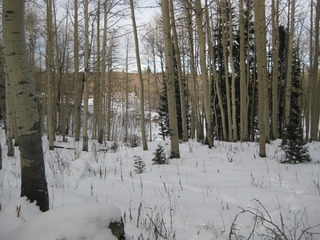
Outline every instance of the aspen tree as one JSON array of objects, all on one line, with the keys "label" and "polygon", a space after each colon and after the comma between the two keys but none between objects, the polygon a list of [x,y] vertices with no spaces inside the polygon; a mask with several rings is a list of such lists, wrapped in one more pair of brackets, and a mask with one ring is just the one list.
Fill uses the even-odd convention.
[{"label": "aspen tree", "polygon": [[46,26],[47,31],[46,36],[47,34],[46,47],[46,62],[47,84],[47,130],[49,141],[49,149],[53,151],[54,145],[54,138],[55,132],[53,107],[54,105],[54,86],[53,81],[54,83],[53,70],[54,63],[53,44],[53,31],[52,14],[53,10],[52,5],[52,0],[47,0],[46,5],[47,3],[47,13],[46,20],[47,28]]},{"label": "aspen tree", "polygon": [[212,127],[213,123],[212,117],[211,102],[210,90],[211,86],[209,86],[208,77],[208,73],[206,61],[206,37],[204,31],[202,22],[202,18],[203,14],[201,6],[201,0],[196,0],[195,3],[196,22],[199,41],[200,57],[200,64],[201,72],[202,86],[204,102],[204,107],[206,118],[207,131],[208,147],[212,149],[213,143],[213,131]]},{"label": "aspen tree", "polygon": [[151,79],[150,75],[151,75],[150,71],[149,58],[148,60],[147,76],[148,82],[148,99],[149,115],[149,141],[152,142],[152,121],[151,117],[152,113],[151,107],[152,109],[151,102]]},{"label": "aspen tree", "polygon": [[18,131],[21,167],[21,196],[25,196],[32,201],[36,201],[41,211],[47,211],[49,208],[49,203],[47,185],[46,181],[44,160],[41,135],[40,134],[40,123],[37,106],[37,97],[34,83],[32,77],[32,70],[28,62],[28,58],[24,27],[24,12],[25,0],[19,0],[13,1],[11,0],[3,0],[3,30],[4,50],[7,67],[7,71],[10,77],[9,80],[13,87],[15,95],[16,117]]},{"label": "aspen tree", "polygon": [[89,93],[88,84],[89,78],[88,80],[89,66],[89,25],[88,0],[84,0],[84,14],[85,28],[85,32],[84,41],[85,39],[84,48],[84,69],[85,67],[84,74],[84,98],[83,123],[82,132],[83,130],[83,143],[82,150],[84,151],[88,151],[88,115],[89,115],[88,111],[88,107]]},{"label": "aspen tree", "polygon": [[133,28],[134,37],[135,45],[135,49],[137,65],[139,78],[139,87],[140,99],[141,129],[141,136],[142,140],[143,150],[148,150],[147,142],[146,138],[145,129],[145,125],[144,100],[144,85],[142,75],[141,65],[140,56],[139,46],[137,30],[133,2],[133,0],[130,0],[131,16]]},{"label": "aspen tree", "polygon": [[[161,38],[161,36],[157,36],[155,23],[156,25],[157,23],[155,19],[154,21],[149,24],[147,28],[148,35],[144,38],[147,42],[147,46],[148,45],[146,50],[149,52],[151,51],[150,58],[151,56],[151,61],[148,57],[148,78],[150,81],[148,79],[149,92],[149,103],[151,107],[151,100],[154,100],[158,106],[160,105],[160,101],[159,82],[159,78],[157,73],[156,54],[156,48],[157,38]],[[149,134],[150,138],[150,142],[152,141],[151,130],[152,132],[151,126],[152,122],[151,121],[151,112],[152,110],[150,106],[149,110],[150,118],[150,132]],[[155,87],[154,88],[154,92],[151,92],[151,86]],[[149,64],[151,64],[153,68],[151,72],[151,68]],[[154,97],[152,99],[151,97],[153,93]],[[152,85],[152,81],[153,79],[153,83]]]},{"label": "aspen tree", "polygon": [[7,152],[7,156],[11,156],[10,157],[14,156],[14,147],[12,137],[12,114],[13,104],[14,103],[10,104],[12,99],[13,101],[10,85],[11,85],[8,80],[8,75],[5,70],[6,67],[5,64],[4,50],[3,43],[1,43],[0,46],[0,112],[1,116],[4,120],[6,136]]},{"label": "aspen tree", "polygon": [[98,142],[103,144],[105,129],[103,109],[103,105],[105,88],[106,68],[106,60],[107,30],[107,16],[108,18],[107,9],[107,1],[104,1],[103,6],[103,30],[102,43],[101,64],[101,70],[100,87],[100,91],[99,108],[101,108],[101,112],[98,113],[102,115],[100,117],[99,115],[98,130]]},{"label": "aspen tree", "polygon": [[112,101],[112,87],[113,89],[112,82],[112,58],[113,44],[112,39],[109,45],[108,52],[107,75],[107,104],[106,109],[107,113],[106,120],[106,126],[107,140],[110,141],[111,139],[111,117],[112,113],[111,109]]},{"label": "aspen tree", "polygon": [[278,136],[278,126],[279,96],[278,92],[279,86],[279,74],[278,70],[279,66],[279,12],[278,14],[279,8],[279,0],[272,0],[272,55],[272,60],[273,64],[272,69],[272,115],[271,122],[272,126],[271,131],[271,138],[275,140]]},{"label": "aspen tree", "polygon": [[[69,133],[69,129],[71,116],[72,108],[71,101],[72,103],[73,96],[70,95],[70,90],[69,92],[70,86],[69,81],[64,81],[62,93],[62,121],[61,125],[62,129],[62,133],[63,141],[67,141],[66,137]],[[71,58],[68,57],[71,56],[71,51],[72,51],[70,47],[68,47],[68,43],[70,42],[71,32],[70,34],[69,17],[71,16],[68,16],[66,22],[65,36],[65,40],[64,40],[66,45],[64,50],[63,51],[63,61],[61,62],[65,63],[61,66],[62,71],[66,76],[70,76],[70,72]],[[62,80],[65,80],[64,79],[62,75]],[[65,64],[65,67],[62,66]]]},{"label": "aspen tree", "polygon": [[319,135],[318,137],[319,113],[319,78],[319,56],[320,52],[319,45],[319,35],[320,13],[320,1],[318,0],[316,6],[316,14],[314,24],[315,33],[314,56],[313,68],[311,73],[312,75],[312,91],[311,112],[311,129],[310,140],[313,141],[318,140]]},{"label": "aspen tree", "polygon": [[5,100],[6,102],[5,95],[5,62],[4,58],[3,45],[1,39],[0,41],[0,117],[4,118],[3,114],[5,113]]},{"label": "aspen tree", "polygon": [[[206,26],[207,32],[208,57],[209,59],[210,70],[209,85],[213,86],[213,90],[215,90],[215,97],[218,97],[218,103],[220,110],[222,126],[222,137],[224,140],[227,139],[226,127],[225,112],[223,106],[223,102],[221,92],[221,87],[219,82],[215,64],[215,59],[214,44],[212,41],[212,31],[211,26],[213,25],[212,20],[209,15],[208,1],[206,0],[205,3]],[[211,91],[210,93],[210,97],[212,95]],[[217,126],[218,130],[219,126]],[[217,119],[216,122],[218,122]]]},{"label": "aspen tree", "polygon": [[97,92],[95,95],[96,116],[97,133],[97,138],[99,143],[102,144],[103,142],[103,129],[102,125],[103,125],[102,117],[102,113],[103,107],[102,108],[103,96],[103,85],[104,81],[102,77],[101,76],[103,75],[101,71],[101,56],[100,35],[100,29],[101,9],[101,0],[98,0],[97,13],[97,34],[96,38],[97,42],[96,41],[97,47],[97,55],[96,76],[97,86],[96,90]]},{"label": "aspen tree", "polygon": [[181,63],[180,50],[178,42],[178,36],[176,28],[175,19],[175,15],[174,11],[173,0],[169,0],[170,18],[171,20],[172,34],[174,49],[175,56],[176,60],[178,76],[179,87],[179,91],[181,108],[182,129],[183,135],[183,141],[188,141],[187,119],[186,111],[187,111],[186,105],[185,100],[186,102],[185,96],[184,81],[183,83],[182,68]]},{"label": "aspen tree", "polygon": [[65,24],[64,29],[59,30],[59,25],[57,17],[57,7],[55,4],[53,5],[54,21],[54,26],[55,32],[54,36],[55,46],[55,69],[56,69],[54,77],[55,81],[55,89],[57,94],[54,98],[54,106],[57,106],[54,112],[55,119],[54,124],[57,128],[59,132],[62,136],[63,141],[66,140],[65,136],[66,134],[69,115],[67,111],[68,109],[69,103],[66,96],[69,88],[67,87],[68,81],[64,81],[65,76],[68,76],[69,66],[68,56],[69,50],[68,44],[69,40],[69,5],[67,2],[65,6],[67,13],[65,20]]},{"label": "aspen tree", "polygon": [[230,7],[229,5],[227,9],[226,1],[222,1],[221,3],[220,1],[220,8],[222,23],[222,27],[223,53],[224,69],[226,94],[227,110],[228,130],[228,141],[232,140],[232,115],[231,98],[230,87],[229,76],[229,72],[228,65],[229,67],[228,55],[228,51],[227,53],[228,47],[228,40],[229,42],[228,35],[228,30],[226,18],[227,18],[227,10],[231,12]]},{"label": "aspen tree", "polygon": [[6,101],[5,100],[6,108],[5,118],[6,122],[6,142],[8,150],[7,151],[7,156],[13,157],[15,152],[13,141],[14,135],[14,123],[15,121],[13,111],[14,113],[14,92],[13,85],[12,81],[9,80],[9,76],[8,71],[6,71],[5,76],[5,81]]},{"label": "aspen tree", "polygon": [[306,139],[309,140],[310,138],[310,126],[311,120],[310,122],[311,114],[311,108],[312,90],[311,85],[312,81],[313,63],[313,30],[313,20],[314,22],[313,15],[314,9],[313,4],[313,0],[310,0],[310,6],[311,10],[310,17],[310,22],[309,41],[309,45],[310,43],[309,50],[309,67],[310,67],[308,80],[306,89],[304,110],[305,116]]},{"label": "aspen tree", "polygon": [[[5,122],[5,85],[5,78],[4,59],[3,46],[1,42],[0,45],[0,116],[4,121]],[[2,168],[2,147],[0,142],[0,171]]]},{"label": "aspen tree", "polygon": [[172,42],[171,31],[170,19],[168,10],[169,8],[169,4],[168,0],[161,0],[161,6],[163,21],[162,20],[163,26],[163,33],[165,44],[165,54],[166,66],[165,77],[167,89],[167,93],[169,114],[170,137],[171,139],[171,153],[170,158],[180,158],[180,154],[178,136],[177,113],[176,107],[175,90],[175,79],[174,75],[173,50]]},{"label": "aspen tree", "polygon": [[130,45],[129,47],[130,42],[129,35],[126,39],[126,51],[125,70],[125,129],[124,142],[127,142],[128,140],[128,132],[129,114],[129,55]]},{"label": "aspen tree", "polygon": [[75,140],[78,141],[80,140],[80,134],[81,122],[80,118],[81,106],[81,95],[82,95],[81,91],[79,87],[79,36],[78,31],[79,33],[78,20],[78,0],[74,0],[74,87],[75,85],[74,92],[74,120],[74,124]]},{"label": "aspen tree", "polygon": [[259,133],[259,157],[266,157],[266,136],[265,119],[269,116],[265,116],[265,101],[268,97],[267,90],[267,68],[266,45],[266,33],[265,4],[265,0],[254,0],[255,29],[256,52],[257,64],[258,88],[259,93],[258,106],[258,111]]},{"label": "aspen tree", "polygon": [[200,123],[199,97],[198,92],[198,86],[196,68],[195,64],[194,43],[194,36],[192,16],[192,6],[190,2],[188,1],[183,1],[185,9],[185,13],[187,21],[188,41],[189,46],[190,50],[190,72],[192,84],[191,83],[193,95],[192,106],[191,129],[191,138],[193,139],[195,138],[195,134],[196,132],[198,142],[203,140],[203,130]]},{"label": "aspen tree", "polygon": [[233,28],[232,23],[233,25],[232,19],[231,6],[231,2],[232,1],[228,0],[228,8],[229,28],[228,26],[229,32],[229,54],[231,69],[232,73],[231,74],[231,94],[232,114],[232,140],[237,142],[238,138],[237,119],[237,113],[236,108],[237,110],[236,103],[236,75],[234,59],[233,52]]}]

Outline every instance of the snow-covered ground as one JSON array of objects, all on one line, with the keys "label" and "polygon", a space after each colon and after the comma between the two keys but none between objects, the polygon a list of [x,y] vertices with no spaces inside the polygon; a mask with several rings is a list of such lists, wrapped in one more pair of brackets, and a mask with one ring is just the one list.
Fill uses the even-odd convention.
[{"label": "snow-covered ground", "polygon": [[[168,154],[170,143],[157,140],[148,144],[149,150],[144,152],[141,147],[133,148],[119,144],[117,151],[107,150],[113,144],[103,145],[90,141],[90,152],[81,152],[81,144],[70,138],[68,143],[55,143],[66,148],[58,148],[53,151],[46,150],[46,168],[51,210],[42,214],[35,205],[20,197],[20,170],[18,157],[10,158],[6,157],[6,151],[2,132],[3,159],[3,168],[0,172],[0,239],[25,239],[41,240],[58,239],[113,239],[110,230],[106,228],[109,221],[118,216],[116,205],[120,210],[124,222],[127,239],[173,239],[180,240],[247,239],[251,233],[258,239],[263,239],[260,234],[270,234],[278,228],[291,239],[297,239],[301,231],[320,233],[320,142],[309,143],[310,154],[313,159],[312,163],[292,165],[278,163],[283,153],[279,147],[280,139],[266,146],[268,157],[263,159],[258,156],[258,143],[239,143],[215,142],[214,148],[210,149],[206,146],[191,140],[180,145],[181,159],[171,159],[167,165],[153,165],[153,153],[159,144],[165,147]],[[137,174],[134,167],[134,156],[140,156],[146,165],[145,172]],[[314,235],[309,239],[320,239],[320,235]]]}]

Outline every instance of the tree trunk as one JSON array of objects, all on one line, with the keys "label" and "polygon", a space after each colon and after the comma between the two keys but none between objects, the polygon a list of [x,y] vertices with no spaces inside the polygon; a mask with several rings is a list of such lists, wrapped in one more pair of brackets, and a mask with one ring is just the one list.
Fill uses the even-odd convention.
[{"label": "tree trunk", "polygon": [[177,65],[178,74],[179,90],[181,109],[182,128],[183,136],[183,141],[187,142],[188,140],[187,117],[186,112],[187,111],[185,94],[185,90],[182,73],[181,59],[180,54],[180,50],[178,42],[178,36],[176,28],[174,11],[173,0],[169,0],[170,13],[172,32],[173,41],[175,57]]},{"label": "tree trunk", "polygon": [[[207,37],[208,51],[210,62],[210,74],[211,74],[210,78],[211,80],[210,85],[212,85],[215,91],[216,96],[214,97],[218,97],[218,103],[220,110],[222,126],[222,136],[223,140],[226,140],[227,138],[226,128],[225,111],[223,107],[223,103],[221,91],[221,87],[219,81],[215,65],[215,60],[214,45],[212,41],[212,37],[211,30],[209,12],[207,5],[207,0],[206,3],[206,9],[205,14],[206,12],[207,30]],[[219,131],[219,126],[217,126],[217,134]],[[217,116],[215,113],[215,117],[217,118]],[[216,119],[216,123],[218,122]],[[214,100],[213,103],[215,102]]]},{"label": "tree trunk", "polygon": [[128,142],[128,132],[129,114],[129,53],[130,47],[129,45],[130,41],[128,36],[126,39],[126,50],[125,71],[125,109],[125,131],[124,142]]},{"label": "tree trunk", "polygon": [[148,99],[149,115],[149,140],[150,142],[154,141],[152,139],[152,119],[150,118],[152,118],[151,114],[152,116],[152,112],[151,108],[152,110],[151,99],[151,81],[150,72],[149,59],[148,61],[148,70],[147,74],[148,82]]},{"label": "tree trunk", "polygon": [[141,122],[141,136],[142,140],[143,150],[148,150],[147,142],[146,138],[145,129],[145,125],[144,100],[144,85],[142,75],[139,46],[137,30],[134,11],[133,0],[130,0],[131,16],[133,27],[134,38],[135,44],[135,49],[137,65],[139,78],[139,84],[140,102]]},{"label": "tree trunk", "polygon": [[265,0],[254,0],[255,25],[256,35],[255,34],[256,40],[257,69],[258,83],[259,94],[258,105],[258,112],[259,132],[260,136],[259,137],[259,153],[260,157],[266,157],[266,137],[265,118],[269,117],[265,115],[265,101],[268,97],[267,92],[267,68],[266,45],[266,33],[265,4]]},{"label": "tree trunk", "polygon": [[201,4],[201,0],[196,0],[195,3],[196,22],[197,26],[197,30],[199,41],[200,55],[200,59],[201,75],[202,83],[203,97],[204,101],[203,101],[206,119],[207,133],[208,147],[212,149],[213,143],[213,131],[212,127],[213,123],[212,118],[211,99],[210,92],[211,87],[208,82],[208,73],[206,61],[206,37],[203,29],[202,20],[203,12],[202,14]]},{"label": "tree trunk", "polygon": [[74,117],[73,122],[74,120],[74,126],[75,140],[78,141],[80,140],[80,136],[81,120],[80,121],[81,104],[82,88],[80,88],[79,80],[79,47],[78,20],[78,0],[74,0],[74,87],[75,85],[74,94]]},{"label": "tree trunk", "polygon": [[[5,81],[4,60],[3,47],[1,43],[0,45],[0,119],[2,118],[4,121],[5,124]],[[0,171],[2,168],[2,147],[0,142]]]},{"label": "tree trunk", "polygon": [[110,141],[111,141],[111,124],[112,112],[111,108],[112,102],[112,67],[111,69],[112,63],[112,55],[111,57],[112,50],[112,46],[109,46],[108,57],[108,62],[107,67],[108,65],[107,74],[107,104],[106,108],[107,114],[106,124],[107,140]]},{"label": "tree trunk", "polygon": [[165,42],[165,48],[166,70],[166,74],[165,79],[166,77],[167,93],[168,100],[169,118],[169,122],[171,142],[171,154],[170,158],[180,158],[179,142],[178,137],[177,113],[176,107],[175,88],[174,68],[173,57],[173,48],[172,43],[171,30],[170,19],[168,10],[169,8],[169,4],[168,0],[161,0],[161,5],[163,21],[163,34]]},{"label": "tree trunk", "polygon": [[88,80],[89,66],[89,21],[88,4],[88,0],[84,0],[84,13],[85,29],[85,33],[84,40],[85,38],[84,50],[84,69],[85,67],[84,74],[84,100],[83,121],[83,128],[82,126],[83,134],[83,143],[82,150],[84,151],[88,151],[88,115],[89,115],[88,111],[88,107],[89,93],[88,84],[89,78]]},{"label": "tree trunk", "polygon": [[53,100],[54,97],[53,80],[54,82],[53,75],[54,58],[53,53],[53,35],[52,12],[53,11],[52,4],[52,0],[48,0],[46,4],[47,4],[47,29],[46,52],[46,61],[47,83],[47,132],[49,140],[49,150],[53,150],[54,142],[55,128],[54,123],[53,108],[54,104],[55,104]]},{"label": "tree trunk", "polygon": [[249,104],[248,87],[248,83],[249,79],[247,78],[246,71],[246,64],[245,43],[245,29],[244,8],[244,0],[240,0],[239,6],[240,8],[240,63],[240,135],[241,141],[248,141],[249,139],[249,133],[248,114],[249,108],[248,110]]},{"label": "tree trunk", "polygon": [[194,39],[193,35],[194,33],[193,29],[192,12],[192,6],[189,1],[184,1],[187,20],[188,36],[188,40],[190,51],[190,71],[191,75],[193,96],[192,107],[192,117],[193,115],[192,122],[193,128],[194,130],[190,132],[192,133],[191,138],[194,138],[196,132],[197,140],[202,142],[203,138],[203,129],[201,128],[200,119],[199,103],[198,86],[197,76],[195,63],[194,44]]},{"label": "tree trunk", "polygon": [[234,60],[233,53],[233,25],[231,9],[231,2],[232,1],[228,0],[229,12],[228,10],[229,26],[229,45],[230,43],[229,49],[229,53],[231,68],[232,73],[231,74],[231,94],[232,114],[232,140],[237,142],[238,138],[237,120],[236,93],[236,73]]},{"label": "tree trunk", "polygon": [[13,157],[14,155],[14,148],[12,138],[12,114],[13,102],[10,107],[10,102],[11,98],[13,100],[11,92],[9,88],[10,87],[10,83],[8,81],[8,75],[5,71],[5,62],[4,49],[2,45],[0,47],[0,112],[1,116],[3,119],[5,127],[6,138],[7,150],[7,156]]},{"label": "tree trunk", "polygon": [[311,117],[311,131],[310,140],[313,141],[318,140],[318,135],[319,135],[318,131],[319,121],[319,89],[319,79],[318,81],[319,73],[319,56],[320,52],[319,47],[319,40],[320,8],[320,4],[319,0],[317,1],[316,10],[316,16],[314,24],[315,28],[315,36],[314,55],[314,59],[312,73],[312,86]]},{"label": "tree trunk", "polygon": [[[94,99],[94,103],[95,111],[94,118],[96,118],[95,123],[94,132],[96,132],[96,137],[98,141],[98,143],[102,144],[103,142],[103,131],[102,124],[103,126],[102,116],[102,112],[103,108],[102,104],[103,100],[103,82],[104,82],[101,76],[104,74],[101,71],[101,54],[100,33],[100,26],[101,12],[100,14],[101,8],[101,0],[98,0],[96,17],[97,15],[97,25],[96,44],[97,50],[96,71],[96,81],[97,85],[95,90]],[[101,51],[104,51],[103,47]]]},{"label": "tree trunk", "polygon": [[309,50],[309,64],[310,66],[309,75],[306,88],[304,88],[306,92],[305,97],[304,105],[305,109],[304,110],[305,119],[306,139],[309,140],[310,136],[311,110],[312,90],[311,85],[312,81],[313,63],[313,14],[313,9],[314,11],[313,4],[313,0],[310,0],[310,6],[311,10],[310,17],[310,22],[309,41],[310,45]]},{"label": "tree trunk", "polygon": [[10,77],[10,82],[13,86],[15,91],[15,105],[18,110],[16,112],[20,150],[21,172],[21,196],[25,196],[32,201],[36,201],[41,211],[47,211],[49,208],[49,203],[47,186],[45,174],[45,169],[42,142],[40,131],[40,124],[37,106],[37,99],[35,87],[32,77],[32,71],[28,62],[24,26],[24,0],[10,1],[12,0],[3,0],[3,35],[5,56],[8,73]]},{"label": "tree trunk", "polygon": [[278,92],[279,86],[279,74],[278,70],[279,66],[279,12],[278,14],[279,8],[279,0],[272,0],[272,55],[272,60],[273,64],[272,71],[272,118],[271,125],[272,123],[271,134],[271,138],[275,140],[278,136],[278,125],[279,103],[279,96]]},{"label": "tree trunk", "polygon": [[3,47],[1,43],[0,45],[0,118],[5,119],[5,109],[6,99],[6,95],[5,90],[6,92],[5,81],[5,65]]},{"label": "tree trunk", "polygon": [[14,125],[15,119],[13,118],[14,116],[14,98],[13,93],[14,95],[13,86],[14,88],[12,81],[9,80],[8,68],[5,75],[5,81],[6,89],[5,87],[6,95],[6,111],[5,115],[6,131],[6,142],[8,150],[7,151],[7,156],[12,157],[14,156],[15,151],[13,142],[14,134]]},{"label": "tree trunk", "polygon": [[100,94],[99,99],[99,114],[101,114],[101,116],[99,116],[98,127],[98,141],[99,143],[103,143],[105,130],[104,125],[104,107],[103,103],[105,88],[106,65],[106,52],[107,32],[107,2],[106,0],[103,4],[103,31],[102,44],[101,65],[100,89],[99,94]]},{"label": "tree trunk", "polygon": [[227,7],[225,2],[223,1],[220,6],[221,10],[222,26],[223,52],[224,67],[225,81],[226,94],[227,110],[228,130],[228,139],[226,140],[230,141],[232,138],[232,116],[230,87],[229,79],[228,58],[227,49],[228,51],[228,35],[226,17],[226,7]]}]

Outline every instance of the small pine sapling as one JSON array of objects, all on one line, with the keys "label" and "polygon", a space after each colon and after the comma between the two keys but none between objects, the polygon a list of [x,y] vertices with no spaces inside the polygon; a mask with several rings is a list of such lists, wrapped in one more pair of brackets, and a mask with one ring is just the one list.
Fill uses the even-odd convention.
[{"label": "small pine sapling", "polygon": [[132,135],[130,138],[130,144],[131,148],[134,148],[139,146],[140,144],[140,140],[139,136],[136,135]]},{"label": "small pine sapling", "polygon": [[157,148],[154,153],[154,158],[151,160],[155,163],[152,164],[166,164],[168,160],[166,156],[166,153],[164,147],[159,144]]},{"label": "small pine sapling", "polygon": [[138,174],[140,174],[144,172],[145,170],[145,163],[140,156],[134,156],[134,171]]}]

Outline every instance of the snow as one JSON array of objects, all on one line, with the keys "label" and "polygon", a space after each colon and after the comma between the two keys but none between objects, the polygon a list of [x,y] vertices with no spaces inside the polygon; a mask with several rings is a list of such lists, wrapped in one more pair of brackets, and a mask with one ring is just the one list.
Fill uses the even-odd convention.
[{"label": "snow", "polygon": [[108,229],[110,222],[120,221],[120,209],[114,206],[94,203],[88,203],[84,204],[77,204],[53,209],[37,216],[31,220],[23,224],[3,238],[9,240],[23,239],[28,240],[41,239],[45,238],[47,240],[66,239],[70,240],[87,239],[95,240],[116,239],[112,234],[110,229]]},{"label": "snow", "polygon": [[[231,239],[236,239],[236,234],[247,239],[254,225],[254,218],[248,211],[239,215],[244,210],[251,210],[256,213],[263,213],[265,218],[270,217],[275,224],[284,224],[288,230],[293,229],[299,233],[306,228],[316,226],[311,232],[320,233],[320,142],[309,143],[309,148],[313,163],[292,165],[278,163],[283,153],[279,146],[282,141],[276,140],[267,145],[267,158],[259,158],[257,143],[235,143],[215,141],[215,146],[211,149],[195,141],[180,144],[181,159],[171,159],[167,165],[152,165],[153,154],[159,143],[169,152],[170,145],[168,141],[163,142],[158,139],[148,144],[149,150],[143,152],[142,147],[132,148],[121,144],[116,152],[110,151],[98,151],[109,147],[90,140],[89,153],[81,152],[81,144],[75,143],[72,137],[67,143],[57,142],[57,145],[75,149],[57,149],[45,152],[47,180],[50,198],[50,211],[41,214],[36,205],[20,197],[20,170],[18,157],[7,158],[4,140],[2,138],[3,154],[3,168],[0,172],[0,240],[41,239],[115,239],[106,227],[110,221],[117,220],[122,216],[124,222],[127,239],[162,239],[189,240],[228,239],[232,228]],[[140,156],[146,165],[146,170],[138,175],[133,169],[134,156]],[[256,239],[261,239],[257,234],[266,233],[266,229],[260,222],[255,230]],[[320,235],[313,235],[313,239],[319,239]],[[233,222],[238,213],[238,219]],[[44,144],[47,144],[44,136]]]}]

